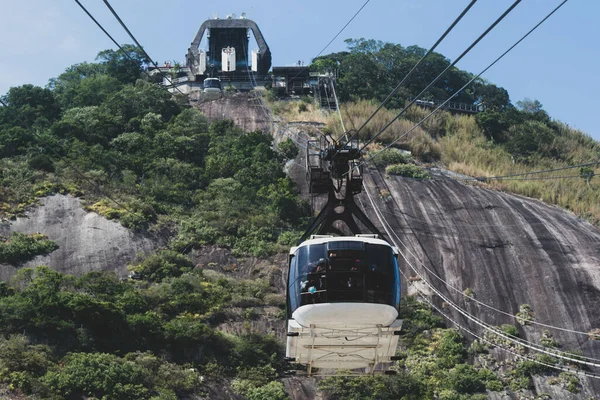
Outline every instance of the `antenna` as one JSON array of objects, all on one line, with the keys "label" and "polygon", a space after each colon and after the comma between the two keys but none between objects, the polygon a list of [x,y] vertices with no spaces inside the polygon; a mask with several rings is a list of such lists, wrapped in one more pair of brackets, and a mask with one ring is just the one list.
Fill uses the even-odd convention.
[{"label": "antenna", "polygon": [[219,19],[218,15],[215,11],[213,14],[212,12],[211,19]]}]

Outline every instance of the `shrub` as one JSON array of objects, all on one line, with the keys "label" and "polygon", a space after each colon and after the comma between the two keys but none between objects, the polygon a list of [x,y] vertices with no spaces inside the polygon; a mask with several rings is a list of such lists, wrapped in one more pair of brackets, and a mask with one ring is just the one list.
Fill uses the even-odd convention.
[{"label": "shrub", "polygon": [[298,104],[298,110],[300,113],[308,111],[308,107],[306,103],[304,102],[302,102]]},{"label": "shrub", "polygon": [[401,150],[393,148],[389,148],[380,151],[376,151],[371,155],[372,159],[376,166],[381,167],[385,167],[392,164],[406,164],[411,162],[412,160],[410,153],[401,151]]},{"label": "shrub", "polygon": [[391,175],[398,175],[411,178],[424,179],[429,179],[430,177],[429,173],[425,170],[415,165],[409,164],[397,164],[393,165],[389,165],[386,169],[386,174]]},{"label": "shrub", "polygon": [[28,161],[28,165],[31,169],[44,171],[49,172],[54,172],[55,168],[53,162],[51,158],[44,154],[40,154],[30,158]]},{"label": "shrub", "polygon": [[466,355],[465,348],[463,344],[463,338],[457,330],[448,330],[444,332],[442,337],[435,349],[435,352],[440,359],[440,366],[443,368],[449,368],[463,361]]},{"label": "shrub", "polygon": [[504,386],[500,380],[491,380],[486,383],[486,389],[490,391],[502,391],[504,388]]},{"label": "shrub", "polygon": [[38,233],[34,234],[26,234],[14,232],[11,237],[3,242],[0,242],[0,263],[16,264],[28,261],[38,255],[43,255],[48,254],[57,249],[58,245],[54,242],[50,240],[44,235]]},{"label": "shrub", "polygon": [[467,364],[459,364],[450,371],[447,378],[447,384],[453,389],[461,393],[470,393],[485,391],[485,384],[479,375],[476,369]]},{"label": "shrub", "polygon": [[285,392],[283,384],[279,382],[273,381],[265,385],[255,388],[250,389],[247,395],[248,400],[285,400],[289,399],[288,395]]},{"label": "shrub", "polygon": [[64,398],[95,397],[100,398],[144,398],[149,396],[147,387],[152,378],[147,370],[134,363],[127,362],[114,355],[99,353],[73,353],[64,358],[58,368],[49,372],[42,378],[57,396]]},{"label": "shrub", "polygon": [[508,324],[504,324],[499,328],[507,335],[517,337],[519,336],[519,332],[517,327],[513,325]]},{"label": "shrub", "polygon": [[416,135],[410,138],[409,143],[409,147],[413,155],[418,158],[425,162],[432,162],[437,161],[441,159],[441,147],[438,142],[437,142],[428,135],[424,133],[422,134]]},{"label": "shrub", "polygon": [[278,148],[282,155],[287,159],[295,159],[299,152],[298,148],[294,142],[291,139],[287,138],[287,139],[282,141],[278,144]]},{"label": "shrub", "polygon": [[515,315],[517,318],[517,320],[520,324],[525,325],[531,324],[532,319],[533,321],[534,315],[533,310],[529,304],[523,304],[519,307],[520,311]]},{"label": "shrub", "polygon": [[140,264],[136,266],[130,267],[130,269],[140,274],[141,278],[155,282],[159,282],[168,277],[179,277],[184,273],[192,270],[194,266],[190,259],[186,256],[170,250],[165,250],[147,258]]}]

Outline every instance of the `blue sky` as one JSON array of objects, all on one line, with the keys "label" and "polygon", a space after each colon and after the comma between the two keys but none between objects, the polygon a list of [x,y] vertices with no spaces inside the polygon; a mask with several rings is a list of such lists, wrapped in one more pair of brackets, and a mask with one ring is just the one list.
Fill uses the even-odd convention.
[{"label": "blue sky", "polygon": [[[258,24],[272,52],[274,65],[291,65],[299,60],[310,61],[366,0],[299,1],[279,0],[230,0],[226,2],[214,2],[183,0],[160,1],[152,0],[112,0],[112,5],[152,57],[157,61],[182,60],[201,23],[215,12],[222,18],[231,13],[245,13]],[[600,2],[593,0],[569,0],[556,14],[484,76],[488,80],[507,89],[513,102],[526,98],[538,99],[551,116],[584,131],[600,141],[600,124],[595,115],[600,82],[596,75],[600,58],[598,39],[600,35]],[[9,87],[29,83],[43,86],[71,64],[93,60],[98,52],[114,46],[72,0],[29,0],[5,2],[0,18],[0,93],[5,93]],[[467,4],[469,0],[372,0],[362,12],[325,53],[344,50],[344,38],[371,38],[409,46],[415,44],[428,49]],[[524,0],[495,30],[458,64],[459,68],[474,72],[480,71],[561,1],[557,0]],[[457,56],[494,20],[511,4],[514,0],[480,0],[437,50],[451,59]],[[121,44],[131,42],[100,0],[80,0]]]}]

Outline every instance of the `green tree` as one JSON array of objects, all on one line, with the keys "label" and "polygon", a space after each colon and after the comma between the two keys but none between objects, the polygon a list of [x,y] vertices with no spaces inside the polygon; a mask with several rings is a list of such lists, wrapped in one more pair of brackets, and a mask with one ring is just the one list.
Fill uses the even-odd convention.
[{"label": "green tree", "polygon": [[5,125],[8,127],[30,127],[35,126],[47,127],[53,122],[60,118],[61,109],[51,90],[29,84],[10,88],[7,94],[3,97],[3,101],[7,103],[7,107],[0,107],[0,126]]},{"label": "green tree", "polygon": [[195,267],[188,257],[173,251],[165,250],[147,258],[140,264],[131,268],[136,272],[140,274],[142,278],[155,282],[159,282],[168,277],[175,277],[180,276],[184,273],[192,270]]},{"label": "green tree", "polygon": [[106,66],[106,73],[123,83],[135,83],[140,77],[145,67],[150,61],[139,47],[128,44],[122,46],[123,51],[110,49],[102,51],[97,55],[96,59]]},{"label": "green tree", "polygon": [[43,381],[49,386],[56,395],[62,398],[76,398],[84,396],[92,396],[98,398],[128,398],[132,399],[147,398],[149,393],[148,387],[151,386],[152,377],[147,370],[137,364],[125,361],[114,355],[99,353],[72,353],[64,358],[59,367],[50,371],[43,377]]}]

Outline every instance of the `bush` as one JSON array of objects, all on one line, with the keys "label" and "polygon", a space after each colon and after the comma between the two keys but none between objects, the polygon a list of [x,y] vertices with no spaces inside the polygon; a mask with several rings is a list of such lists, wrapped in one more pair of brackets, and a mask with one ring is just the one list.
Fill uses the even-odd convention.
[{"label": "bush", "polygon": [[247,395],[248,400],[286,400],[290,398],[285,392],[283,384],[279,382],[273,381],[265,385],[255,388],[250,389]]},{"label": "bush", "polygon": [[519,337],[519,332],[517,327],[513,325],[507,324],[503,324],[500,328],[505,334],[510,336]]},{"label": "bush", "polygon": [[398,175],[411,178],[424,179],[430,179],[429,173],[425,170],[415,165],[409,164],[396,164],[394,165],[389,165],[386,169],[386,174],[391,175]]},{"label": "bush", "polygon": [[295,159],[299,152],[298,148],[294,142],[291,139],[287,138],[287,139],[280,142],[278,146],[279,150],[286,159]]},{"label": "bush", "polygon": [[500,380],[491,380],[486,383],[486,389],[490,391],[494,391],[498,392],[503,390],[504,388],[504,386]]},{"label": "bush", "polygon": [[141,278],[155,282],[159,282],[168,277],[179,277],[184,273],[192,270],[194,266],[190,259],[186,256],[170,250],[165,250],[147,258],[140,264],[136,266],[130,267],[130,269],[140,274]]},{"label": "bush", "polygon": [[476,369],[467,364],[459,364],[448,373],[447,384],[453,389],[460,393],[471,393],[480,392],[485,390],[485,384],[479,375]]},{"label": "bush", "polygon": [[59,367],[43,376],[43,381],[49,386],[56,395],[65,398],[95,397],[100,398],[148,398],[148,387],[152,377],[147,370],[134,363],[127,362],[114,355],[99,353],[73,353],[64,358]]},{"label": "bush", "polygon": [[372,155],[373,159],[372,159],[376,166],[381,167],[385,167],[392,164],[406,164],[412,162],[412,158],[410,153],[401,151],[401,150],[393,148],[389,148],[384,150],[376,152]]},{"label": "bush", "polygon": [[458,363],[463,362],[466,355],[465,348],[463,344],[463,338],[457,330],[446,330],[444,333],[435,350],[436,353],[440,359],[439,365],[443,368],[450,368]]},{"label": "bush", "polygon": [[44,154],[40,154],[30,158],[28,161],[28,167],[35,170],[39,170],[47,172],[54,172],[55,168],[53,162],[51,158]]},{"label": "bush", "polygon": [[25,234],[14,232],[10,238],[0,242],[0,263],[16,264],[28,261],[38,255],[43,255],[48,254],[57,249],[58,245],[54,242],[47,239],[47,236],[38,233],[34,234]]},{"label": "bush", "polygon": [[298,110],[300,113],[308,111],[308,107],[306,103],[302,102],[298,104]]}]

